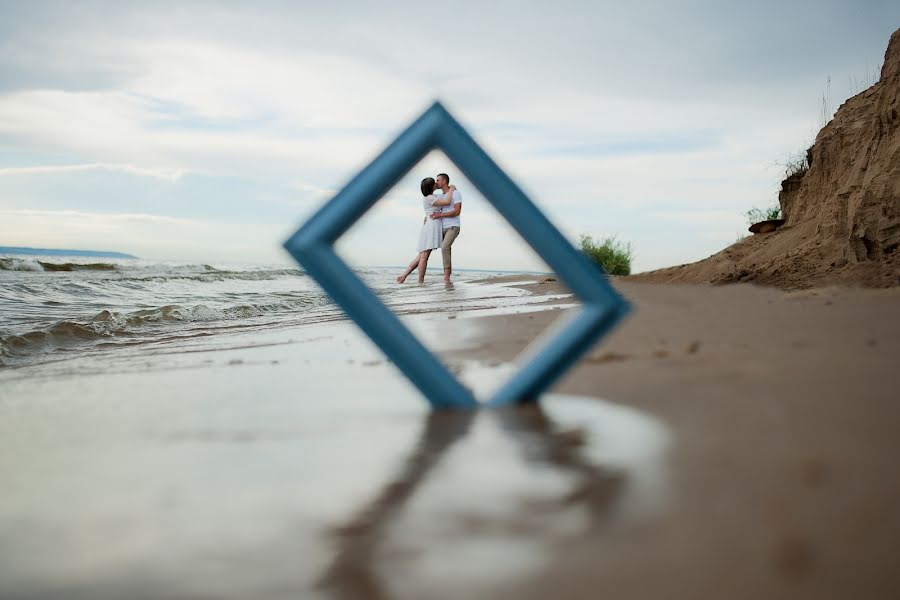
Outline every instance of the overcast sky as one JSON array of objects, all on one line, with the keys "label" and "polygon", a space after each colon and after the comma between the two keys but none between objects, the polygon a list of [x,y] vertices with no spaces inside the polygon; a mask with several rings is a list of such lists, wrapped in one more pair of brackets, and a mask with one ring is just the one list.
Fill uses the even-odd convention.
[{"label": "overcast sky", "polygon": [[[875,79],[890,33],[900,26],[900,1],[840,2],[459,2],[27,2],[0,0],[0,245],[122,250],[149,259],[260,262],[286,261],[281,242],[435,99],[440,99],[573,242],[579,234],[615,235],[633,245],[637,271],[701,259],[733,242],[746,229],[745,210],[775,203],[785,160],[813,142],[829,77],[831,109]],[[534,269],[542,264],[444,156],[434,153],[416,168],[341,241],[340,250],[352,263],[394,266],[411,260],[422,217],[418,180],[446,170],[464,195],[462,233],[454,248],[455,267]]]}]

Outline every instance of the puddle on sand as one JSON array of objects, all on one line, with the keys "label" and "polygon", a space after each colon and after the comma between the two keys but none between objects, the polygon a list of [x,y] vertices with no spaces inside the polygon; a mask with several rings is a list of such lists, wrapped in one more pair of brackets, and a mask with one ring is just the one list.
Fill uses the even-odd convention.
[{"label": "puddle on sand", "polygon": [[669,433],[659,422],[635,410],[591,398],[551,395],[540,406],[487,409],[471,413],[441,412],[428,415],[415,448],[390,479],[356,510],[355,516],[329,531],[336,548],[334,559],[317,585],[328,597],[415,598],[447,594],[451,597],[480,596],[498,585],[511,584],[524,575],[538,571],[573,543],[598,534],[608,522],[646,518],[662,505],[664,493],[663,462]]}]

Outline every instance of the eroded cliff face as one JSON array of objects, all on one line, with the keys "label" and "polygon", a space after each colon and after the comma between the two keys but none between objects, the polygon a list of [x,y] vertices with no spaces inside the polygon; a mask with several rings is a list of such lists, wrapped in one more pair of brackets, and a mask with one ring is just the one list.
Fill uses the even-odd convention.
[{"label": "eroded cliff face", "polygon": [[838,109],[833,120],[820,131],[808,154],[810,168],[796,186],[790,179],[785,181],[779,199],[788,224],[800,227],[814,225],[816,237],[841,247],[843,257],[849,261],[877,260],[896,251],[900,243],[900,120],[900,29],[891,37],[879,81],[869,89],[850,99]]},{"label": "eroded cliff face", "polygon": [[890,38],[879,81],[870,88],[846,101],[837,111],[833,119],[820,131],[808,153],[809,170],[783,180],[779,198],[786,223],[777,232],[749,237],[702,261],[637,276],[652,281],[715,282],[748,281],[790,287],[845,283],[879,287],[900,285],[900,126],[900,32],[899,28]]}]

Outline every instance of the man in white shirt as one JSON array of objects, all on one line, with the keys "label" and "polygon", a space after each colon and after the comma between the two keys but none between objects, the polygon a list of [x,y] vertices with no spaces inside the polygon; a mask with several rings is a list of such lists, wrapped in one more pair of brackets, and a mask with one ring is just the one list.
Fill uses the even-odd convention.
[{"label": "man in white shirt", "polygon": [[[451,248],[460,231],[460,215],[462,207],[461,193],[456,189],[452,196],[452,203],[437,212],[431,214],[431,219],[441,219],[443,236],[441,245],[444,273],[444,282],[449,283],[452,271]],[[441,196],[449,192],[449,175],[442,173],[436,176],[436,187],[442,191]]]}]

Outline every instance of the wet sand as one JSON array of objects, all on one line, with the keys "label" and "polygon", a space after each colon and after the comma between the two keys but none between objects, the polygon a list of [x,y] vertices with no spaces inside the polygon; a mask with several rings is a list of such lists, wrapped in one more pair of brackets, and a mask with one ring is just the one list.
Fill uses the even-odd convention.
[{"label": "wet sand", "polygon": [[[897,464],[900,448],[900,394],[896,384],[900,353],[900,291],[839,288],[789,291],[743,285],[717,287],[658,285],[617,280],[616,287],[634,303],[635,313],[556,387],[561,392],[609,398],[652,415],[670,427],[674,440],[667,465],[671,496],[657,522],[637,530],[615,527],[573,548],[515,590],[518,597],[565,597],[892,598],[900,595],[900,577],[894,563],[900,546],[900,483]],[[551,323],[555,315],[547,313],[481,319],[484,339],[462,353],[467,359],[507,360]],[[537,293],[561,291],[556,282],[530,287]]]},{"label": "wet sand", "polygon": [[[331,323],[260,334],[226,350],[161,354],[87,373],[74,361],[39,369],[0,372],[0,482],[0,598],[296,598],[614,597],[619,598],[896,597],[900,579],[893,567],[900,533],[900,485],[894,464],[900,448],[900,416],[893,376],[900,353],[900,297],[895,290],[816,290],[789,292],[751,287],[664,286],[618,281],[616,285],[636,305],[634,315],[556,387],[540,409],[433,415],[407,383],[349,323]],[[483,395],[514,371],[513,356],[572,304],[555,282],[530,286],[535,293],[550,294],[552,310],[453,312],[405,317],[423,339],[440,340],[442,356],[463,379]]]}]

